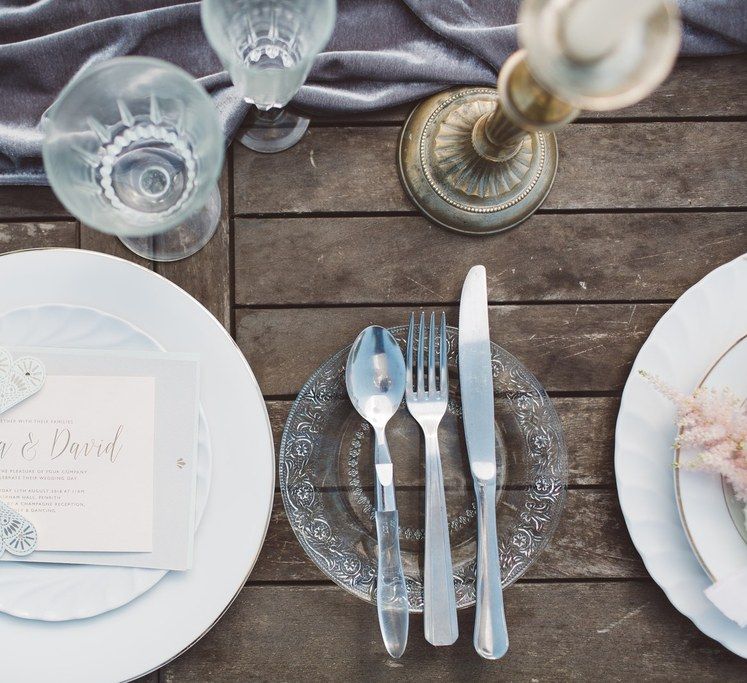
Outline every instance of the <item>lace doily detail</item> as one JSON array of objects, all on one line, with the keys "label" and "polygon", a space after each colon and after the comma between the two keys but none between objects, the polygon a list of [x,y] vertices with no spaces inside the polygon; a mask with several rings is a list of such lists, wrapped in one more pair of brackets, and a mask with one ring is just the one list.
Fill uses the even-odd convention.
[{"label": "lace doily detail", "polygon": [[31,522],[0,500],[0,556],[6,551],[16,556],[26,556],[35,550],[37,545],[37,532],[35,527]]},{"label": "lace doily detail", "polygon": [[42,387],[46,377],[44,365],[38,360],[30,357],[23,357],[14,361],[10,353],[5,348],[0,348],[0,414],[1,414],[38,392]]}]

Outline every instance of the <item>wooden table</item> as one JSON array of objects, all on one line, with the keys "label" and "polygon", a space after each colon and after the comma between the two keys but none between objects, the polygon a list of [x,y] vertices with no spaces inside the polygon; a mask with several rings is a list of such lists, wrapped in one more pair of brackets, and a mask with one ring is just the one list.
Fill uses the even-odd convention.
[{"label": "wooden table", "polygon": [[[202,252],[186,262],[155,267],[202,301],[234,334],[263,388],[277,443],[292,399],[315,368],[367,324],[401,325],[411,309],[445,310],[453,325],[462,280],[471,264],[487,266],[493,338],[520,358],[547,387],[563,420],[570,456],[570,485],[565,513],[551,543],[528,574],[505,594],[511,645],[507,658],[495,664],[481,660],[471,648],[473,609],[460,612],[460,637],[455,647],[435,649],[424,642],[421,617],[413,617],[408,651],[400,661],[389,660],[380,639],[374,609],[329,583],[303,552],[290,529],[278,493],[265,546],[247,585],[217,626],[186,654],[144,679],[150,683],[265,680],[629,680],[634,679],[747,680],[747,664],[702,634],[674,609],[649,577],[629,539],[616,498],[613,467],[614,424],[622,388],[639,347],[670,304],[708,271],[746,251],[747,70],[743,58],[682,59],[667,82],[652,96],[634,107],[604,115],[586,115],[559,134],[560,162],[556,184],[540,212],[517,229],[490,238],[469,238],[432,226],[414,210],[398,181],[395,158],[398,134],[407,109],[335,121],[315,121],[302,142],[284,154],[262,156],[233,144],[221,182],[225,208],[219,232]],[[99,250],[136,260],[113,238],[83,227],[67,214],[47,188],[0,188],[0,251],[45,246],[63,246]]]}]

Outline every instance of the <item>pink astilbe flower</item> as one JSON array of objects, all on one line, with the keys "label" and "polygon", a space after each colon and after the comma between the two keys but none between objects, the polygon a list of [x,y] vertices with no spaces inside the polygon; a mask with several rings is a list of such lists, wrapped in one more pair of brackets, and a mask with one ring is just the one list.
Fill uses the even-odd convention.
[{"label": "pink astilbe flower", "polygon": [[645,371],[640,371],[641,375],[647,379],[666,397],[674,403],[677,409],[677,419],[679,434],[675,447],[690,447],[697,451],[697,456],[684,467],[717,473],[727,478],[739,500],[745,504],[745,515],[747,519],[747,413],[743,400],[727,388],[721,390],[700,388],[690,395],[683,394]]}]

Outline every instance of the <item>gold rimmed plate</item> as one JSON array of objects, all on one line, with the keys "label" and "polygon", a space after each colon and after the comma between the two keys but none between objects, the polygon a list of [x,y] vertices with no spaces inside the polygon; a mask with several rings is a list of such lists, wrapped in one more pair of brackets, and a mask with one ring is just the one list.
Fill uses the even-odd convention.
[{"label": "gold rimmed plate", "polygon": [[[733,490],[726,480],[717,474],[688,469],[685,465],[697,455],[692,449],[677,449],[675,456],[675,489],[681,520],[689,542],[699,562],[712,581],[721,580],[738,571],[747,567],[747,531],[743,505],[737,500]],[[705,388],[729,388],[738,396],[747,396],[747,333],[733,343],[709,368],[699,386]]]}]

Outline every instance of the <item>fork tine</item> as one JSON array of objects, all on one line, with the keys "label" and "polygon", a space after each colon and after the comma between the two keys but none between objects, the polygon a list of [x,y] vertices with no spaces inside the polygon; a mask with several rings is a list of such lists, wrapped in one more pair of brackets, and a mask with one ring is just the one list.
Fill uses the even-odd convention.
[{"label": "fork tine", "polygon": [[429,395],[434,396],[436,395],[435,377],[435,313],[432,312],[430,317],[429,334],[429,347],[428,370],[428,391]]},{"label": "fork tine", "polygon": [[411,395],[413,392],[413,375],[412,371],[413,367],[413,354],[414,332],[414,313],[411,313],[410,317],[407,344],[406,371],[406,391],[407,395]]},{"label": "fork tine", "polygon": [[444,397],[448,399],[448,352],[446,338],[446,319],[445,314],[442,311],[440,331],[440,347],[439,351],[440,355],[440,373],[439,390]]},{"label": "fork tine", "polygon": [[421,397],[424,393],[424,330],[425,322],[424,313],[421,312],[419,328],[417,360],[417,391]]}]

